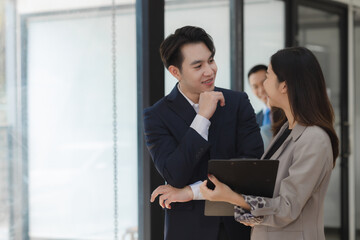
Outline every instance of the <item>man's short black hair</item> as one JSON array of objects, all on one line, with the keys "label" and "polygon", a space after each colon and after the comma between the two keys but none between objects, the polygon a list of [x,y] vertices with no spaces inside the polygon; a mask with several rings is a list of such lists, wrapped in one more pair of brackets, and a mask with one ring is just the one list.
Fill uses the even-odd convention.
[{"label": "man's short black hair", "polygon": [[263,70],[267,71],[267,66],[263,64],[258,64],[260,65],[256,65],[249,70],[248,75],[248,80],[250,76],[250,75],[259,71]]},{"label": "man's short black hair", "polygon": [[203,42],[209,49],[213,57],[215,54],[215,48],[211,36],[205,32],[205,30],[199,27],[191,26],[184,26],[184,27],[177,29],[174,34],[169,35],[162,43],[160,46],[160,53],[163,64],[167,69],[171,65],[175,66],[181,70],[183,60],[183,56],[181,53],[181,47],[186,44],[191,43],[199,43]]}]

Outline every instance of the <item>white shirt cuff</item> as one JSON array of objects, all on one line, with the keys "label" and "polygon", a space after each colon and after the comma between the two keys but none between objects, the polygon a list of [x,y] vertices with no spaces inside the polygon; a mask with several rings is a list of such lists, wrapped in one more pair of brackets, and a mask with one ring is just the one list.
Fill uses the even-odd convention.
[{"label": "white shirt cuff", "polygon": [[197,132],[207,141],[208,141],[208,135],[209,129],[211,122],[206,118],[198,114],[197,114],[193,121],[192,122],[190,126],[192,128]]},{"label": "white shirt cuff", "polygon": [[199,181],[194,183],[188,186],[192,187],[191,188],[193,193],[193,200],[204,200],[204,198],[201,193],[200,190],[200,186],[203,182],[201,181]]}]

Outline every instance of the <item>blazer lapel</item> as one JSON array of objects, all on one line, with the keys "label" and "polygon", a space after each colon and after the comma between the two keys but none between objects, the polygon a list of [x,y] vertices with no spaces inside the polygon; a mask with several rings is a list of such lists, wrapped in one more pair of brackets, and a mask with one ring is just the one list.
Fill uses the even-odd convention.
[{"label": "blazer lapel", "polygon": [[[209,130],[209,136],[208,140],[212,147],[210,152],[211,154],[211,156],[215,156],[216,150],[217,140],[220,133],[219,132],[221,129],[222,124],[223,126],[224,114],[224,107],[226,106],[222,107],[220,105],[218,102],[216,110],[212,117],[210,119],[211,124]],[[219,91],[219,89],[215,87],[214,91]]]},{"label": "blazer lapel", "polygon": [[179,91],[177,85],[179,84],[176,84],[170,94],[166,97],[168,105],[177,115],[185,121],[188,126],[190,126],[192,122],[196,115],[196,113],[194,109],[190,104]]},{"label": "blazer lapel", "polygon": [[[185,121],[188,126],[190,126],[192,122],[196,115],[196,113],[194,109],[179,91],[177,83],[170,94],[166,97],[168,106],[181,118]],[[222,123],[223,117],[223,106],[222,108],[218,102],[217,108],[214,114],[210,119],[211,124],[209,130],[208,140],[211,145],[211,154],[214,156],[216,149],[217,136],[219,135],[220,127]],[[218,90],[216,87],[214,91]]]},{"label": "blazer lapel", "polygon": [[292,139],[291,135],[291,133],[283,143],[273,155],[272,157],[271,155],[271,159],[275,160],[278,159],[278,158],[287,146],[291,140]]},{"label": "blazer lapel", "polygon": [[262,156],[261,159],[265,159],[264,158],[273,146],[274,144],[282,134],[285,130],[287,127],[288,129],[288,122],[286,122],[281,128],[280,130],[272,140]]},{"label": "blazer lapel", "polygon": [[[296,124],[294,128],[292,130],[290,134],[284,142],[275,153],[270,158],[276,160],[281,154],[290,142],[291,140],[295,142],[295,141],[299,140],[298,139],[306,128],[307,127],[299,124]],[[261,159],[265,159],[264,158],[268,152],[272,147],[277,140],[283,133],[288,127],[288,122],[284,124],[279,132],[273,140],[269,146],[266,151],[263,155]]]}]

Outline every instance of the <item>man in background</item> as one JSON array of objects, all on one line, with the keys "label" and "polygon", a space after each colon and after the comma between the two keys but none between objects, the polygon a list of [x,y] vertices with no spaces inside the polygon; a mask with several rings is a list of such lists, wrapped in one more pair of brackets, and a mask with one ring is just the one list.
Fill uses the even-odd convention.
[{"label": "man in background", "polygon": [[263,139],[264,144],[264,148],[266,149],[272,138],[271,124],[272,120],[270,107],[268,105],[267,100],[267,96],[263,84],[266,78],[267,66],[260,64],[251,68],[248,73],[248,81],[254,95],[260,100],[264,103],[263,109],[256,114],[256,120],[261,130],[261,135]]}]

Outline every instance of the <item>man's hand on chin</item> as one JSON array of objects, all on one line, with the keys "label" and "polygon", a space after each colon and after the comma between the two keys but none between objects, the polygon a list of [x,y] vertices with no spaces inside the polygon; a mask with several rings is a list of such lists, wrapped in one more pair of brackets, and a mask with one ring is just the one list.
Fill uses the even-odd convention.
[{"label": "man's hand on chin", "polygon": [[211,91],[207,92],[203,92],[200,94],[199,103],[199,110],[198,114],[208,119],[210,119],[213,115],[216,110],[217,106],[217,104],[220,100],[220,106],[225,106],[225,99],[222,92],[214,91]]}]

